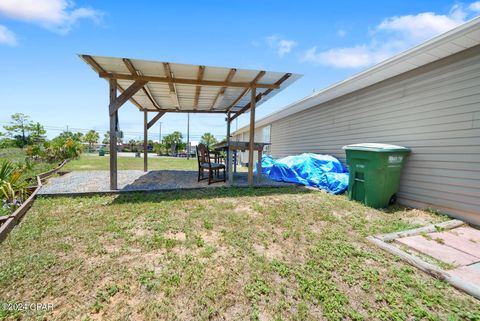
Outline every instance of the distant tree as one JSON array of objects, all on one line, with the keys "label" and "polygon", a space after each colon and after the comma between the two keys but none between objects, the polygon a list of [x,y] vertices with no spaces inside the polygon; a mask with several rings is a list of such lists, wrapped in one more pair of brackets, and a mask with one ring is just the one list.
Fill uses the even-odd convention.
[{"label": "distant tree", "polygon": [[0,133],[0,149],[9,147],[13,147],[15,146],[15,142],[12,139],[5,137],[5,134],[1,132]]},{"label": "distant tree", "polygon": [[168,148],[164,142],[163,140],[161,143],[154,143],[154,151],[159,155],[165,154],[168,153]]},{"label": "distant tree", "polygon": [[72,139],[75,141],[80,142],[84,141],[84,134],[81,132],[75,132],[77,133],[73,133]]},{"label": "distant tree", "polygon": [[213,145],[217,143],[218,143],[218,141],[211,133],[207,132],[201,136],[200,144],[201,143],[203,144],[208,148]]},{"label": "distant tree", "polygon": [[130,145],[130,150],[133,151],[134,151],[135,148],[137,143],[134,139],[130,139],[128,142],[129,147]]},{"label": "distant tree", "polygon": [[38,122],[32,124],[30,133],[31,141],[38,144],[39,143],[45,142],[46,138],[45,136],[46,132],[46,131],[42,125]]},{"label": "distant tree", "polygon": [[93,145],[97,143],[99,139],[100,138],[99,133],[94,130],[91,130],[86,133],[83,140],[89,144],[89,150],[92,151],[93,149]]},{"label": "distant tree", "polygon": [[30,140],[29,138],[29,134],[33,126],[33,124],[29,116],[21,113],[14,113],[11,117],[10,125],[3,126],[6,131],[7,131],[7,135],[15,139],[17,142],[18,147],[23,147],[28,144]]},{"label": "distant tree", "polygon": [[109,144],[110,140],[110,131],[107,131],[104,135],[104,137],[102,141],[102,144]]},{"label": "distant tree", "polygon": [[69,138],[76,142],[82,142],[84,134],[80,132],[72,133],[74,132],[69,131],[65,131],[56,136],[62,139],[66,139]]},{"label": "distant tree", "polygon": [[172,151],[175,153],[179,150],[183,141],[182,142],[183,137],[181,133],[178,131],[176,131],[172,133],[168,135],[167,135],[163,138],[163,142],[168,150]]}]

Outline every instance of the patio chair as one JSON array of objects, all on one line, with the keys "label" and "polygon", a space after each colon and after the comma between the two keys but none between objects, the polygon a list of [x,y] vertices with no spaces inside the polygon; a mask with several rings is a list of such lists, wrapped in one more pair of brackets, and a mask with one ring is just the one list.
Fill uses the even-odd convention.
[{"label": "patio chair", "polygon": [[[224,163],[221,163],[222,159],[221,155],[217,152],[209,151],[207,147],[203,144],[199,144],[196,148],[197,153],[198,165],[198,182],[208,178],[208,183],[209,185],[216,182],[226,181],[226,167]],[[219,179],[219,173],[223,168],[223,179]],[[206,169],[208,172],[208,177],[204,177],[204,172]],[[218,177],[214,180],[214,176]]]}]

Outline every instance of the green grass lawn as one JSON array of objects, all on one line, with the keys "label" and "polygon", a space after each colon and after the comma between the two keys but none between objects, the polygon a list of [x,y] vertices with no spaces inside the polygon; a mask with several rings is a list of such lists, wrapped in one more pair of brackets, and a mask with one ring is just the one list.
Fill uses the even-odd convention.
[{"label": "green grass lawn", "polygon": [[[16,164],[21,165],[25,164],[25,159],[26,155],[23,149],[17,148],[5,148],[0,150],[0,164],[5,160],[9,160]],[[36,178],[34,177],[39,174],[50,170],[58,166],[58,163],[50,163],[41,161],[37,162],[30,162],[31,168],[27,168],[22,179]]]},{"label": "green grass lawn", "polygon": [[480,306],[478,301],[425,274],[369,243],[365,236],[401,230],[446,220],[440,216],[427,212],[394,208],[384,212],[368,208],[339,196],[290,187],[271,189],[226,188],[158,193],[136,193],[113,196],[39,198],[20,225],[13,230],[0,249],[0,303],[27,302],[55,304],[52,312],[24,312],[0,311],[0,318],[10,319],[89,320],[382,320],[480,320]]},{"label": "green grass lawn", "polygon": [[[174,169],[181,170],[197,170],[197,161],[195,157],[188,160],[185,158],[161,157],[163,158],[148,158],[148,166],[149,170],[170,170]],[[84,170],[109,170],[109,155],[101,157],[96,154],[83,154],[79,159],[69,162],[63,169],[73,171]],[[143,158],[127,157],[118,157],[118,170],[143,170]]]}]

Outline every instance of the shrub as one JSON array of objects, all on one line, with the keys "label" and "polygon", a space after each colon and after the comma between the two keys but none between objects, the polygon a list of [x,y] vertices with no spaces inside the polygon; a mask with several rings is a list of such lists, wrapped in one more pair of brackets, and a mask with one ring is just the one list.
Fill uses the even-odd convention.
[{"label": "shrub", "polygon": [[27,196],[28,192],[27,187],[27,183],[21,180],[21,178],[24,173],[24,168],[16,166],[10,160],[6,160],[2,162],[0,169],[0,198],[2,201],[4,207],[9,207],[16,206],[20,205]]},{"label": "shrub", "polygon": [[46,159],[47,159],[47,151],[44,145],[38,144],[34,144],[36,145],[30,145],[25,148],[25,152],[28,157],[35,160]]},{"label": "shrub", "polygon": [[74,159],[79,157],[83,150],[83,146],[80,141],[72,139],[71,137],[66,137],[61,136],[54,138],[51,142],[50,146],[47,150],[47,158],[54,156],[53,157],[57,160]]},{"label": "shrub", "polygon": [[16,141],[10,138],[1,138],[0,141],[0,149],[15,147],[16,147]]}]

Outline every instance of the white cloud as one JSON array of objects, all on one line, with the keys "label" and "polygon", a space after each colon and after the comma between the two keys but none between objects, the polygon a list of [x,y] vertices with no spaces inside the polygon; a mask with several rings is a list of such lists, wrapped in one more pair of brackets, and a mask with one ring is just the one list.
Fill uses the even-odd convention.
[{"label": "white cloud", "polygon": [[282,57],[286,54],[290,53],[291,51],[297,44],[296,42],[292,40],[287,40],[283,39],[279,41],[278,46],[278,53],[280,57]]},{"label": "white cloud", "polygon": [[72,1],[62,0],[0,0],[0,15],[9,19],[35,23],[52,31],[64,34],[68,33],[76,22],[81,19],[91,19],[97,23],[103,14],[91,8],[81,7],[76,7]]},{"label": "white cloud", "polygon": [[476,1],[478,2],[474,2],[470,4],[468,8],[469,8],[469,10],[476,12],[480,12],[480,1]]},{"label": "white cloud", "polygon": [[427,39],[439,34],[443,33],[455,27],[464,22],[464,15],[437,15],[434,13],[428,12],[426,13],[422,13],[415,15],[410,15],[388,18],[384,20],[381,24],[376,27],[377,31],[395,32],[399,33],[399,36],[404,39],[414,41]]},{"label": "white cloud", "polygon": [[0,43],[2,44],[6,44],[11,46],[15,46],[17,43],[16,37],[15,37],[14,33],[9,30],[9,29],[2,25],[0,25]]},{"label": "white cloud", "polygon": [[325,65],[329,65],[341,68],[354,68],[360,66],[368,65],[376,62],[381,57],[376,57],[376,54],[370,50],[367,46],[355,46],[357,47],[343,48],[337,48],[326,51],[317,52],[317,46],[310,49],[304,54],[303,61],[309,61]]},{"label": "white cloud", "polygon": [[431,12],[420,13],[415,15],[396,16],[387,18],[377,25],[370,34],[370,41],[367,43],[350,47],[336,48],[324,51],[318,51],[317,47],[313,47],[306,51],[300,61],[339,68],[357,68],[371,65],[387,59],[395,54],[427,40],[437,35],[445,32],[463,23],[472,15],[472,4],[465,10],[462,5],[454,5],[449,13],[445,15],[438,14]]},{"label": "white cloud", "polygon": [[266,41],[268,45],[272,48],[274,48],[279,56],[282,57],[287,54],[291,52],[293,48],[297,46],[298,44],[297,42],[293,40],[283,39],[279,36],[277,35],[274,35],[266,37]]}]

